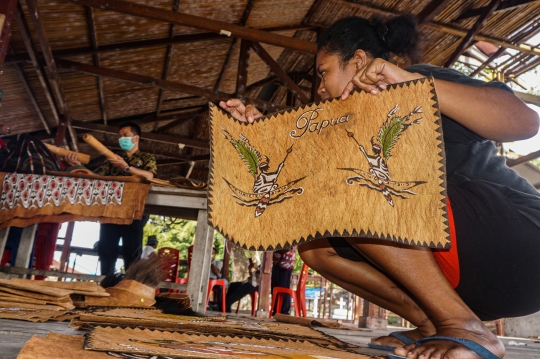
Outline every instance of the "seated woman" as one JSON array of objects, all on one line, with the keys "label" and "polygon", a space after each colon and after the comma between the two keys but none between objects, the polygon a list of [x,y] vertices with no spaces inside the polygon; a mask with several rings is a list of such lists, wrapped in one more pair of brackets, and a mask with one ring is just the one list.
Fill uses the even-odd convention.
[{"label": "seated woman", "polygon": [[[515,96],[507,86],[498,82],[481,82],[449,69],[426,65],[415,65],[402,69],[389,61],[389,55],[405,56],[416,52],[416,25],[409,17],[401,16],[385,22],[352,17],[341,19],[319,37],[316,66],[321,82],[318,92],[323,100],[339,97],[345,102],[354,88],[376,95],[388,85],[433,76],[442,117],[447,171],[447,189],[451,233],[453,244],[451,251],[406,246],[368,238],[324,238],[301,244],[298,249],[303,261],[326,278],[351,292],[399,315],[414,324],[417,328],[400,334],[409,345],[394,336],[379,337],[372,342],[395,347],[394,353],[409,358],[433,359],[448,358],[472,359],[504,357],[505,349],[500,340],[483,325],[482,321],[530,314],[540,310],[540,262],[537,258],[540,248],[540,196],[534,187],[505,165],[505,159],[497,156],[497,150],[492,141],[509,142],[528,138],[538,133],[539,116]],[[219,104],[238,120],[252,122],[263,115],[250,105],[245,106],[238,100],[232,99]]]},{"label": "seated woman", "polygon": [[[259,289],[260,273],[259,265],[258,261],[254,262],[250,257],[248,269],[249,275],[247,279],[242,282],[233,282],[229,285],[226,296],[226,312],[231,312],[231,305],[240,300],[244,297],[253,293]],[[254,302],[252,305],[256,305]]]}]

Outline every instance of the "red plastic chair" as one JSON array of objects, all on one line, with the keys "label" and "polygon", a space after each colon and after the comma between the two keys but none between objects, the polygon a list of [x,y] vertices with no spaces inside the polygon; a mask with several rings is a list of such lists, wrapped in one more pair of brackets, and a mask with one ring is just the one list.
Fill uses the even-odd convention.
[{"label": "red plastic chair", "polygon": [[[304,263],[298,280],[296,292],[289,288],[279,287],[274,287],[272,295],[272,301],[271,308],[275,308],[274,307],[277,300],[277,312],[280,312],[282,305],[283,294],[288,294],[292,297],[295,312],[295,316],[307,317],[307,314],[305,302],[305,289],[309,267]],[[270,318],[272,313],[272,309],[270,312]]]},{"label": "red plastic chair", "polygon": [[[222,303],[221,308],[222,308],[221,312],[225,314],[226,304],[226,285],[224,280],[222,279],[209,279],[206,304],[207,308],[208,306],[210,295],[214,289],[215,286],[221,286],[222,294]],[[217,287],[216,290],[218,290]]]},{"label": "red plastic chair", "polygon": [[[256,289],[254,292],[250,294],[251,300],[251,306],[252,304],[251,311],[251,316],[255,316],[256,311],[258,306],[258,301],[259,293]],[[240,306],[240,302],[238,302],[236,313],[240,312],[239,311]]]},{"label": "red plastic chair", "polygon": [[[158,250],[157,254],[164,262],[164,269],[166,273],[166,278],[162,281],[176,283],[178,278],[179,251],[178,249],[167,247],[163,247]],[[168,292],[178,292],[178,290],[169,289]]]}]

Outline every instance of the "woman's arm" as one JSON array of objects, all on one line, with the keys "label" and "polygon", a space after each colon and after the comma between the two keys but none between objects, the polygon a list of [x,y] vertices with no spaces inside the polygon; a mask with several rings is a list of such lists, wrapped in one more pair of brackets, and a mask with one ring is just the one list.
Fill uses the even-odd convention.
[{"label": "woman's arm", "polygon": [[435,79],[435,86],[437,93],[441,112],[481,136],[495,141],[506,142],[521,140],[532,137],[538,132],[539,124],[539,117],[537,113],[526,105],[512,93],[498,88],[486,86],[470,86],[442,80]]},{"label": "woman's arm", "polygon": [[[492,140],[506,142],[524,139],[534,136],[538,131],[540,120],[538,114],[527,106],[516,96],[504,90],[487,86],[472,86],[436,79],[435,84],[441,113],[451,118],[481,136]],[[383,88],[387,85],[416,79],[424,77],[423,75],[406,71],[382,59],[375,59],[358,71],[344,91],[341,99],[346,99],[351,91],[355,88],[359,88],[375,95],[379,93],[378,88]]]}]

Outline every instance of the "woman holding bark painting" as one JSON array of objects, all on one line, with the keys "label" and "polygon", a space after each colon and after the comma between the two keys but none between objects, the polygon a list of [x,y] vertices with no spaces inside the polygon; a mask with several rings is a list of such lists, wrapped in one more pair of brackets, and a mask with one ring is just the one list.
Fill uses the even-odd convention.
[{"label": "woman holding bark painting", "polygon": [[[453,70],[429,65],[415,65],[402,69],[388,61],[390,55],[407,56],[416,54],[416,25],[410,17],[402,16],[386,21],[352,17],[341,19],[329,28],[319,39],[316,69],[322,80],[318,91],[323,100],[339,97],[345,102],[353,88],[376,95],[388,85],[433,76],[442,116],[447,172],[448,215],[451,229],[452,250],[440,250],[405,246],[366,238],[323,238],[299,245],[298,250],[305,263],[331,281],[365,299],[398,314],[415,325],[416,329],[374,339],[371,344],[390,347],[395,354],[409,358],[431,359],[450,358],[492,359],[504,357],[505,349],[500,340],[485,327],[482,321],[530,314],[540,310],[540,263],[536,257],[540,250],[540,196],[534,187],[506,166],[504,158],[497,156],[497,150],[492,141],[507,142],[528,138],[538,133],[539,116],[520,101],[504,83],[478,81]],[[238,100],[232,99],[219,105],[237,119],[250,122],[263,115],[250,105],[245,106]]]}]

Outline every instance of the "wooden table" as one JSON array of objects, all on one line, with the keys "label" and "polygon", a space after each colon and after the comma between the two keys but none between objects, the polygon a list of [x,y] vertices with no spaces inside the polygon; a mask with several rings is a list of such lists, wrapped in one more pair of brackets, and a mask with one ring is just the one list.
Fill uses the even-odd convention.
[{"label": "wooden table", "polygon": [[[190,296],[192,307],[194,311],[202,313],[206,312],[206,295],[207,291],[214,231],[208,224],[207,217],[207,191],[152,186],[146,202],[145,213],[152,214],[157,214],[182,218],[197,220],[197,227],[195,235],[192,264],[190,268],[189,281],[187,285],[187,292]],[[6,277],[21,276],[28,274],[39,274],[28,268],[33,247],[37,223],[24,229],[21,238],[15,262],[13,269],[5,269],[0,272],[9,272]],[[0,231],[0,259],[4,250],[9,232],[9,227]],[[53,274],[49,275],[58,275],[58,271]]]}]

